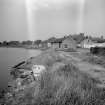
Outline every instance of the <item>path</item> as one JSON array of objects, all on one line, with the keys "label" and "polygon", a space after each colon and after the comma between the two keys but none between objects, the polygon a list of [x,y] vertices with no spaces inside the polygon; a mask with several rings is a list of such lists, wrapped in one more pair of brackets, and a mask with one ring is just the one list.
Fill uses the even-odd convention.
[{"label": "path", "polygon": [[99,65],[88,63],[90,62],[84,62],[81,57],[80,58],[78,53],[77,53],[76,57],[74,53],[74,56],[72,52],[71,54],[67,52],[60,52],[60,54],[62,57],[66,57],[66,59],[70,60],[74,63],[76,64],[76,65],[79,69],[80,70],[89,74],[93,77],[101,81],[103,83],[99,84],[98,85],[98,86],[103,87],[105,87],[105,68]]}]

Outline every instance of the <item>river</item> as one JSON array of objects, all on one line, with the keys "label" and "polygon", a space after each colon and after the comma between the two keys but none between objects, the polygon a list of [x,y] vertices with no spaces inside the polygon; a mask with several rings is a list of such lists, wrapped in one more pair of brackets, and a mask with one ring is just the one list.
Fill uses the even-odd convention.
[{"label": "river", "polygon": [[34,56],[36,56],[42,52],[39,50],[32,50],[28,49],[16,48],[0,48],[0,90],[6,87],[7,87],[8,83],[10,80],[11,76],[10,75],[10,71],[11,67],[12,67],[20,62],[24,60],[26,60],[31,57]]}]

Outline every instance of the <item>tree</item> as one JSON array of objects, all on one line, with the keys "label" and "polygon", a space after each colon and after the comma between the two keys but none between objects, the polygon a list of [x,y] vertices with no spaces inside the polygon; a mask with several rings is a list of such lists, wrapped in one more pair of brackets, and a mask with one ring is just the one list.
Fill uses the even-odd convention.
[{"label": "tree", "polygon": [[102,34],[101,39],[104,39],[103,35]]},{"label": "tree", "polygon": [[78,34],[72,35],[72,37],[77,43],[81,43],[81,40],[82,42],[85,38],[84,33],[82,33]]},{"label": "tree", "polygon": [[12,41],[8,42],[8,45],[16,45],[16,46],[20,44],[20,42],[18,41]]},{"label": "tree", "polygon": [[54,37],[52,37],[48,39],[48,42],[52,42],[56,40],[56,38]]},{"label": "tree", "polygon": [[34,44],[38,45],[43,41],[39,40],[36,40],[34,43]]},{"label": "tree", "polygon": [[33,42],[29,40],[25,41],[23,41],[22,44],[25,45],[32,45]]},{"label": "tree", "polygon": [[8,45],[8,42],[7,41],[3,41],[2,45],[3,43],[3,47],[4,46]]}]

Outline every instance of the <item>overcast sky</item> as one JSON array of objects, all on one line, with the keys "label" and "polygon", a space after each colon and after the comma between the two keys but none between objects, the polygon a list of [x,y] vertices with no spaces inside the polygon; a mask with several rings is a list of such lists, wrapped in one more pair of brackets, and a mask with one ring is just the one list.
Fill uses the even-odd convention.
[{"label": "overcast sky", "polygon": [[104,35],[105,38],[105,0],[0,0],[0,41],[7,40],[28,40],[44,39],[48,38],[52,36],[56,36],[59,37],[73,33],[85,32],[85,33],[90,35],[99,36]]}]

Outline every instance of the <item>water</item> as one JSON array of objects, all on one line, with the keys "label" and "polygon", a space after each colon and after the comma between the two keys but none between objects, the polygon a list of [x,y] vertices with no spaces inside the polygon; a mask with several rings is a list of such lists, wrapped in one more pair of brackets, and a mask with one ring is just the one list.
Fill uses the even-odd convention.
[{"label": "water", "polygon": [[7,87],[9,80],[10,82],[11,75],[10,77],[10,72],[9,72],[11,68],[12,67],[17,64],[21,62],[22,61],[26,60],[31,57],[34,56],[38,56],[36,55],[40,54],[41,51],[37,50],[28,50],[30,49],[26,50],[28,49],[14,48],[0,48],[0,90],[6,87]]}]

